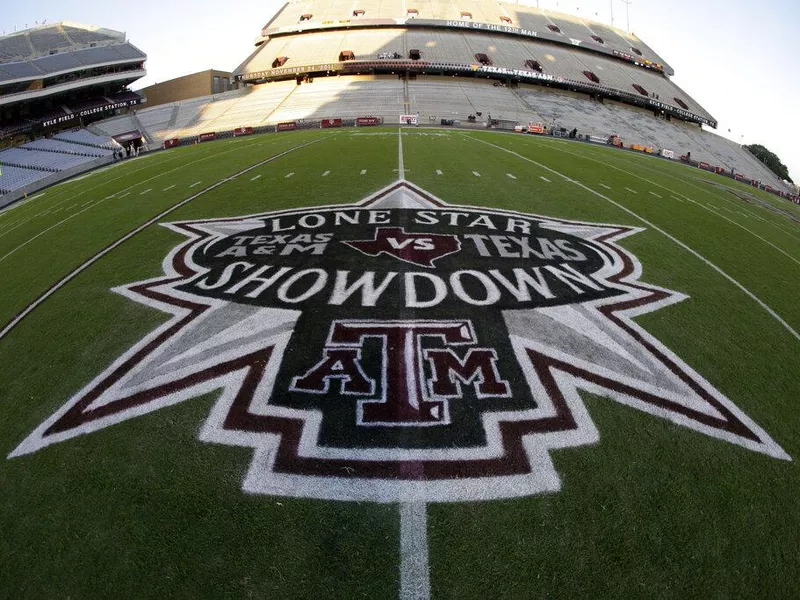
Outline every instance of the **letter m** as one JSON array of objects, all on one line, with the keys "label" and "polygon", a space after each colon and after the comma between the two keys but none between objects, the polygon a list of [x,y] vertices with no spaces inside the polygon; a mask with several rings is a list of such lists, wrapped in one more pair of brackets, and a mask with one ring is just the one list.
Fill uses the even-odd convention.
[{"label": "letter m", "polygon": [[494,349],[480,348],[469,349],[462,361],[451,348],[444,349],[425,349],[425,357],[431,366],[432,376],[428,383],[431,394],[435,396],[446,397],[462,397],[461,384],[473,385],[479,398],[488,397],[510,397],[510,385],[506,380],[502,379],[497,368],[497,354]]}]

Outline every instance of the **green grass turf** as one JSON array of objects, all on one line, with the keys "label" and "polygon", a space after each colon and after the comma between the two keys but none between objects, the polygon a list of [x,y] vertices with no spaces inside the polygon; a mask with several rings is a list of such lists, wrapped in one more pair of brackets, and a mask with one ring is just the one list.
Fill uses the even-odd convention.
[{"label": "green grass turf", "polygon": [[[397,597],[400,522],[396,507],[245,495],[240,487],[252,450],[200,443],[196,435],[214,399],[212,394],[11,460],[0,460],[0,593],[10,596],[125,596]],[[601,437],[599,444],[552,452],[563,490],[553,495],[482,503],[430,505],[429,525],[432,592],[440,597],[713,596],[790,596],[800,583],[798,551],[800,473],[795,462],[778,461],[600,398],[584,395]],[[581,182],[679,239],[747,287],[796,329],[800,329],[800,228],[791,220],[707,185],[715,180],[755,194],[787,210],[795,209],[752,188],[665,161],[582,144],[509,135],[447,131],[436,137],[412,128],[403,137],[406,178],[450,202],[514,209],[548,216],[646,227],[622,243],[644,264],[642,280],[685,293],[691,299],[636,319],[766,430],[792,457],[800,456],[800,418],[797,413],[800,343],[760,306],[706,264],[622,208],[520,157],[535,161]],[[355,201],[397,179],[397,130],[341,131],[333,133],[301,132],[216,142],[159,153],[63,184],[0,216],[0,324],[4,324],[54,283],[105,246],[182,199],[253,164],[311,140],[322,139],[226,183],[174,211],[164,221],[244,215],[267,210]],[[0,452],[4,456],[88,381],[165,319],[165,315],[110,292],[111,287],[159,275],[163,256],[183,238],[155,224],[120,246],[53,295],[0,342]]]}]

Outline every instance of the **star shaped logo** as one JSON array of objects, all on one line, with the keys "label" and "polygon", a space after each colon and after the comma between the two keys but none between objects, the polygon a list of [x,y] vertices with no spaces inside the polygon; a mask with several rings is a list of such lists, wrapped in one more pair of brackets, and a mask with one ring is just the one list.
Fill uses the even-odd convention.
[{"label": "star shaped logo", "polygon": [[36,429],[9,456],[18,457],[214,391],[218,398],[199,434],[200,441],[250,447],[254,454],[242,487],[246,492],[299,497],[385,502],[483,500],[558,491],[562,483],[549,455],[552,449],[597,443],[600,438],[579,392],[589,392],[726,442],[779,459],[791,459],[773,439],[713,386],[632,319],[686,299],[685,295],[640,281],[641,263],[617,242],[642,230],[625,226],[575,222],[503,210],[450,205],[407,181],[399,181],[356,204],[272,212],[244,217],[172,223],[165,225],[186,238],[165,257],[162,276],[114,289],[125,297],[169,314],[171,318],[122,355]]}]

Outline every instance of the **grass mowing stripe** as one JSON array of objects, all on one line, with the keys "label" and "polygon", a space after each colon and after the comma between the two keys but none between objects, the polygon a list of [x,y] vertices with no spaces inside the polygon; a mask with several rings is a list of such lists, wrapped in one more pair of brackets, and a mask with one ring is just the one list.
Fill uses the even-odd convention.
[{"label": "grass mowing stripe", "polygon": [[82,210],[78,211],[45,229],[41,231],[24,242],[20,244],[2,256],[0,256],[0,262],[3,262],[4,260],[46,233],[99,204],[109,199],[108,197],[100,200],[91,202]]},{"label": "grass mowing stripe", "polygon": [[152,218],[100,251],[55,284],[10,321],[0,332],[1,341],[9,332],[31,312],[59,289],[101,258],[122,244],[154,223],[200,196],[237,177],[284,156],[294,151],[327,139],[327,137],[321,137],[298,145],[244,169],[235,174],[205,188],[165,210],[158,215]]},{"label": "grass mowing stripe", "polygon": [[800,334],[769,306],[752,292],[722,269],[710,261],[686,244],[632,210],[597,191],[543,164],[528,158],[518,153],[503,147],[469,135],[464,135],[474,141],[485,144],[516,156],[522,160],[536,165],[562,177],[566,180],[603,199],[619,208],[666,237],[690,253],[716,271],[743,292],[760,306],[785,328],[790,334],[800,341]]}]

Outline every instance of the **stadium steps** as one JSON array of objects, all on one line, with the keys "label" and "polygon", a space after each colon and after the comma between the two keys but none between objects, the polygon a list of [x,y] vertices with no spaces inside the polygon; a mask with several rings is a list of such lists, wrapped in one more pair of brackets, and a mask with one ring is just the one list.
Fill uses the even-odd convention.
[{"label": "stadium steps", "polygon": [[111,137],[111,135],[105,131],[99,126],[96,124],[86,125],[87,130],[96,135],[107,137]]},{"label": "stadium steps", "polygon": [[403,106],[404,114],[410,114],[411,106],[409,90],[408,81],[404,77],[403,82]]},{"label": "stadium steps", "polygon": [[171,115],[167,123],[166,127],[167,131],[173,129],[177,120],[179,112],[179,104],[173,104]]},{"label": "stadium steps", "polygon": [[300,87],[301,86],[295,86],[295,88],[290,91],[272,111],[265,115],[259,124],[268,123],[271,116],[276,113],[284,106]]},{"label": "stadium steps", "polygon": [[133,122],[135,123],[136,127],[142,134],[149,145],[155,143],[155,141],[148,130],[146,129],[141,121],[135,111],[131,111],[130,115]]}]

